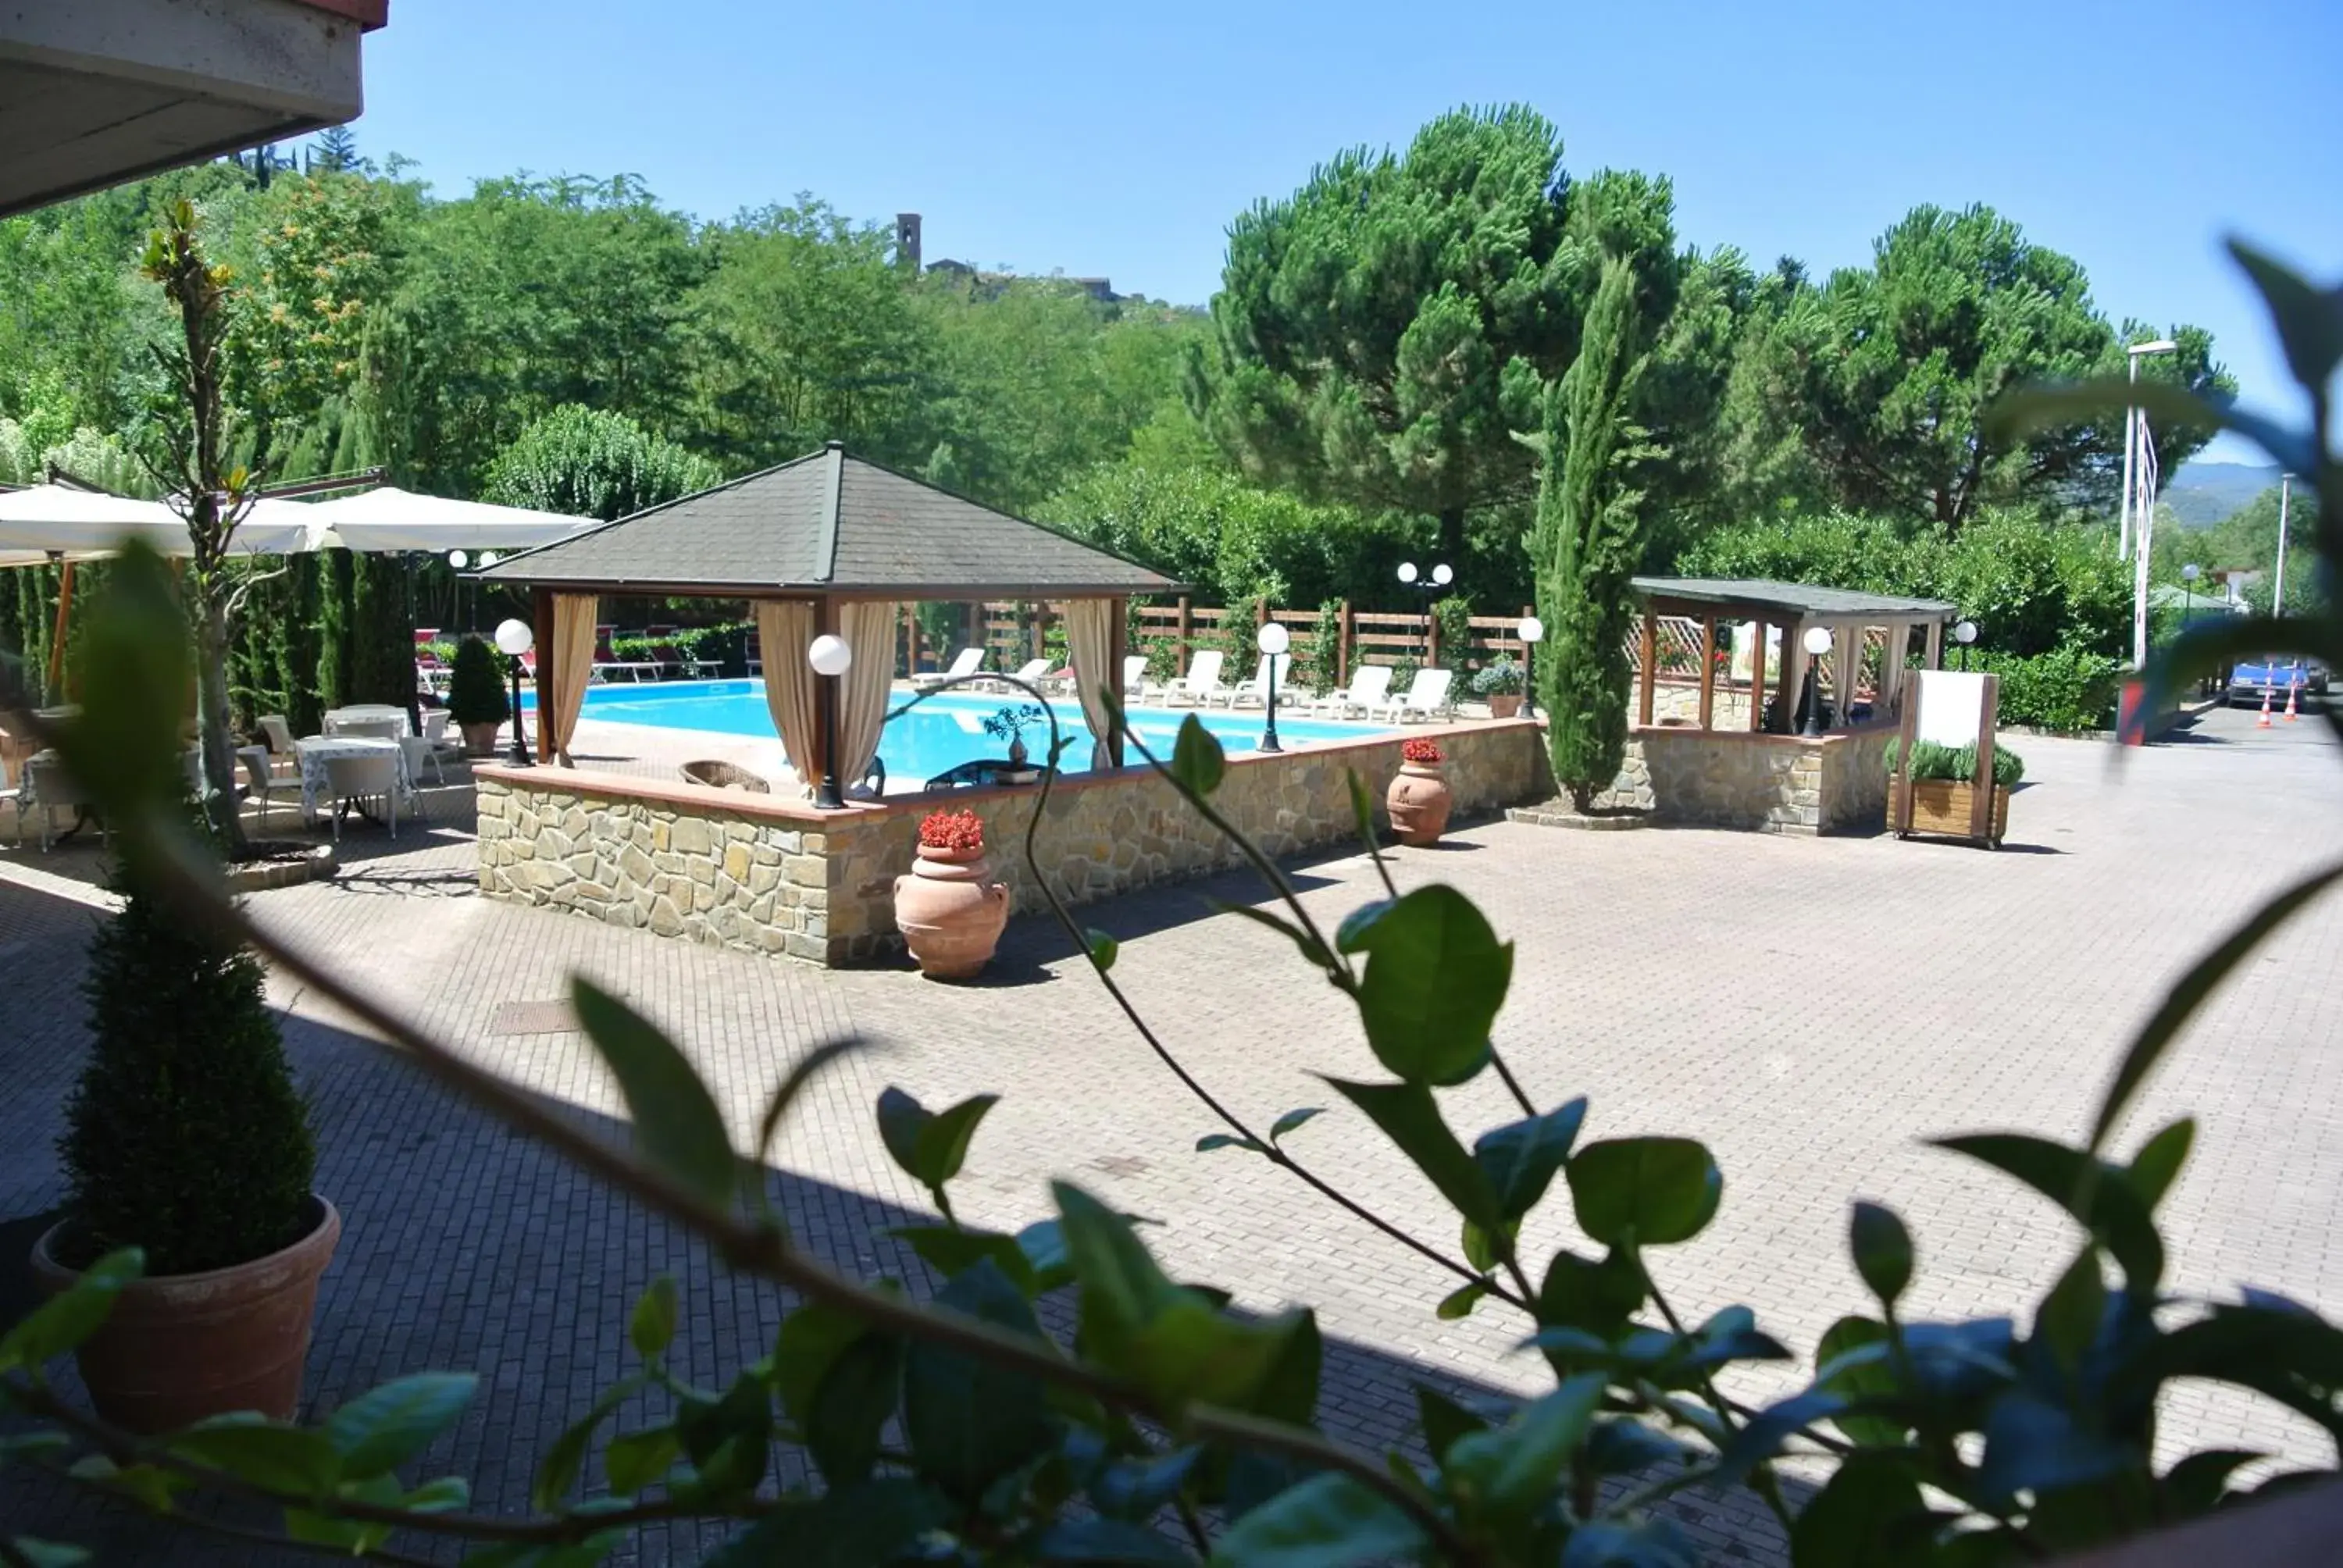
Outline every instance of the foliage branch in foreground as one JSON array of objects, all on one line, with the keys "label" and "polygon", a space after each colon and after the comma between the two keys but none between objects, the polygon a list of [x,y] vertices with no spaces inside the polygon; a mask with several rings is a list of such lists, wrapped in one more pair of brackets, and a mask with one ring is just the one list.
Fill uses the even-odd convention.
[{"label": "foliage branch in foreground", "polygon": [[[2159,1399],[2173,1384],[2207,1380],[2243,1387],[2343,1439],[2343,1332],[2309,1309],[2262,1292],[2208,1301],[2172,1291],[2155,1211],[2181,1171],[2195,1130],[2183,1119],[2116,1152],[2115,1139],[2147,1076],[2226,973],[2343,871],[2329,866],[2278,895],[2178,980],[2124,1055],[2082,1146],[2006,1131],[1937,1141],[2059,1205],[2077,1223],[2074,1260],[2028,1312],[1960,1322],[1923,1321],[1905,1307],[1922,1256],[1901,1220],[1875,1203],[1853,1205],[1848,1244],[1870,1298],[1823,1334],[1801,1392],[1761,1409],[1728,1398],[1719,1378],[1738,1365],[1794,1359],[1745,1306],[1688,1322],[1664,1283],[1670,1254],[1721,1214],[1725,1180],[1707,1149],[1688,1138],[1604,1136],[1591,1102],[1519,1078],[1493,1042],[1514,955],[1469,899],[1439,883],[1401,890],[1378,852],[1384,895],[1326,930],[1256,847],[1235,840],[1275,890],[1270,906],[1232,910],[1275,931],[1354,1006],[1373,1067],[1325,1085],[1403,1153],[1455,1214],[1455,1238],[1416,1236],[1314,1171],[1301,1150],[1342,1124],[1310,1105],[1256,1127],[1181,1064],[1115,976],[1115,942],[1056,910],[1143,1040],[1223,1126],[1199,1146],[1266,1160],[1422,1261],[1442,1318],[1502,1311],[1550,1374],[1545,1391],[1492,1414],[1422,1389],[1414,1444],[1382,1457],[1346,1449],[1319,1426],[1320,1335],[1311,1311],[1234,1314],[1222,1292],[1171,1280],[1128,1219],[1071,1182],[1053,1187],[1054,1212],[1011,1234],[963,1224],[948,1202],[993,1096],[933,1111],[895,1088],[877,1106],[884,1147],[934,1198],[941,1221],[898,1231],[940,1280],[930,1300],[840,1275],[806,1254],[770,1210],[760,1162],[799,1091],[844,1048],[810,1054],[773,1091],[755,1149],[735,1151],[709,1091],[658,1028],[580,979],[575,1006],[629,1103],[636,1148],[617,1151],[373,1002],[236,912],[153,804],[168,793],[175,703],[137,678],[185,629],[158,616],[160,563],[133,552],[97,638],[86,716],[54,738],[85,778],[104,779],[133,873],[347,1009],[479,1106],[704,1241],[731,1268],[792,1294],[776,1340],[722,1389],[686,1384],[667,1360],[689,1306],[672,1280],[649,1281],[628,1326],[640,1368],[608,1389],[542,1457],[531,1516],[470,1513],[461,1478],[417,1479],[418,1462],[474,1392],[469,1375],[417,1373],[357,1397],[312,1428],[230,1419],[152,1441],[114,1432],[59,1395],[46,1369],[94,1330],[141,1258],[120,1251],[0,1341],[0,1397],[23,1416],[5,1450],[198,1528],[216,1527],[180,1504],[199,1491],[275,1501],[294,1540],[397,1562],[417,1538],[463,1539],[477,1564],[595,1563],[645,1523],[692,1516],[739,1522],[716,1562],[1177,1563],[1324,1567],[1397,1559],[1474,1564],[1679,1564],[1698,1553],[1655,1503],[1684,1489],[1748,1487],[1777,1515],[1801,1568],[1874,1561],[1961,1567],[2035,1561],[2197,1516],[2305,1478],[2239,1475],[2263,1455],[2213,1450],[2156,1464]],[[2313,402],[2308,432],[2199,407],[2343,498],[2328,447],[2325,387],[2343,351],[2343,302],[2242,251]],[[2167,689],[2222,658],[2272,649],[2334,659],[2343,640],[2334,622],[2266,621],[2192,630],[2152,672]],[[1192,720],[1160,769],[1216,829],[1221,749]],[[1519,1114],[1466,1141],[1447,1119],[1443,1092],[1493,1072]],[[1539,1260],[1519,1238],[1566,1209],[1576,1239]],[[2070,417],[2104,393],[2040,394],[2012,418]],[[12,1562],[71,1562],[73,1549],[0,1535]],[[1822,1482],[1795,1510],[1775,1469],[1789,1455]],[[2324,559],[2343,558],[2343,505],[2328,501],[2318,522]],[[1045,1327],[1038,1304],[1063,1292],[1075,1309],[1071,1342]],[[662,1411],[649,1425],[610,1431],[614,1412],[640,1394]],[[818,1483],[776,1484],[778,1453],[801,1449]],[[581,1500],[578,1482],[598,1452],[608,1493]],[[1354,805],[1372,849],[1368,796],[1354,779]]]}]

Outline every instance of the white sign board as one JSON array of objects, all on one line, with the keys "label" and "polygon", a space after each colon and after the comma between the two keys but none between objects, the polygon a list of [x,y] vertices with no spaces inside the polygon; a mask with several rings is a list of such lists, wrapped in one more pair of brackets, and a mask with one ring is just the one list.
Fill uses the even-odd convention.
[{"label": "white sign board", "polygon": [[1909,700],[1916,710],[1912,732],[1916,741],[1930,741],[1954,749],[1982,740],[1980,718],[1984,715],[1986,682],[1997,682],[1997,677],[1981,672],[1926,670],[1911,672],[1916,684]]}]

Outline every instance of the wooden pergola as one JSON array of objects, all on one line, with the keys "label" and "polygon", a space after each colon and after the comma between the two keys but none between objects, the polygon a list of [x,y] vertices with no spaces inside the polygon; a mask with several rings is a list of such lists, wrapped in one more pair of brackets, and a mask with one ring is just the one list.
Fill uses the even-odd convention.
[{"label": "wooden pergola", "polygon": [[1925,628],[1926,668],[1941,668],[1943,629],[1958,611],[1948,602],[1765,580],[1635,577],[1632,585],[1642,602],[1640,663],[1635,714],[1639,725],[1654,724],[1660,619],[1684,618],[1700,622],[1698,728],[1713,729],[1718,624],[1755,623],[1746,729],[1754,734],[1763,728],[1769,628],[1781,628],[1783,655],[1776,675],[1775,708],[1785,719],[1793,710],[1812,657],[1804,648],[1805,631],[1815,625],[1831,628],[1834,650],[1852,650],[1854,658],[1840,657],[1844,691],[1837,705],[1843,729],[1866,628],[1885,627],[1890,656],[1883,665],[1876,699],[1883,717],[1896,699],[1913,628]]},{"label": "wooden pergola", "polygon": [[[1120,675],[1131,596],[1178,592],[1182,585],[1138,564],[850,455],[835,440],[818,452],[503,559],[481,574],[486,580],[531,589],[538,648],[556,650],[566,629],[556,605],[580,596],[693,597],[810,607],[812,635],[843,635],[853,607],[1011,598],[1060,602],[1101,600],[1110,606],[1107,658],[1075,662],[1085,693]],[[769,693],[776,681],[803,681],[814,717],[801,774],[810,780],[832,770],[829,749],[838,732],[838,681],[813,678],[802,648],[776,648],[768,638],[764,654]],[[543,716],[574,710],[588,672],[541,652],[537,669],[539,760],[551,760],[558,742]],[[883,657],[890,675],[894,659],[891,609]],[[1120,732],[1105,740],[1113,765],[1122,762]],[[858,663],[882,657],[878,648],[857,648]]]}]

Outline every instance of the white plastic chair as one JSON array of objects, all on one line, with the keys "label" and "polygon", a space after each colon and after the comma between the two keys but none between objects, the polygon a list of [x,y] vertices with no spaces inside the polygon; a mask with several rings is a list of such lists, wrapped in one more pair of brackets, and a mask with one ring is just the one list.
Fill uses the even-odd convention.
[{"label": "white plastic chair", "polygon": [[1168,706],[1207,706],[1213,692],[1225,689],[1220,678],[1224,656],[1219,649],[1207,649],[1193,654],[1187,675],[1176,678],[1164,689],[1164,699]]},{"label": "white plastic chair", "polygon": [[433,773],[435,782],[444,786],[446,782],[438,751],[428,736],[405,736],[398,738],[398,743],[407,761],[408,776],[419,785],[424,769],[427,766]]},{"label": "white plastic chair", "polygon": [[1413,718],[1431,719],[1445,712],[1449,707],[1449,691],[1453,679],[1453,672],[1445,668],[1428,668],[1418,670],[1409,689],[1389,702],[1379,706],[1395,722],[1404,722]]},{"label": "white plastic chair", "polygon": [[334,842],[338,843],[340,823],[347,805],[378,798],[385,801],[387,820],[392,839],[397,837],[398,759],[391,754],[329,756],[325,763],[329,792],[336,804],[331,815]]},{"label": "white plastic chair", "polygon": [[[56,758],[38,755],[26,762],[23,777],[34,798],[34,803],[42,812],[42,852],[51,852],[55,839],[54,812],[61,809],[85,809],[96,803],[93,798],[80,788]],[[110,829],[101,823],[101,846],[110,848]],[[21,798],[19,829],[21,835]]]},{"label": "white plastic chair", "polygon": [[1046,686],[1046,678],[1052,666],[1051,659],[1044,658],[1031,660],[1022,665],[1015,674],[1018,679],[1038,687]]},{"label": "white plastic chair", "polygon": [[941,671],[916,674],[911,677],[911,684],[916,690],[933,689],[953,680],[973,675],[981,668],[986,651],[982,646],[970,646],[962,648],[947,668]]},{"label": "white plastic chair", "polygon": [[1143,654],[1127,655],[1122,662],[1121,689],[1121,699],[1128,706],[1143,700],[1150,689],[1145,679],[1150,657]]},{"label": "white plastic chair", "polygon": [[1354,709],[1364,715],[1387,700],[1393,666],[1367,663],[1353,672],[1349,687],[1329,690],[1312,706],[1317,710],[1330,710],[1335,719],[1346,718]]},{"label": "white plastic chair", "polygon": [[298,773],[298,762],[288,722],[282,715],[262,715],[256,721],[265,739],[270,756],[269,759],[272,771]]}]

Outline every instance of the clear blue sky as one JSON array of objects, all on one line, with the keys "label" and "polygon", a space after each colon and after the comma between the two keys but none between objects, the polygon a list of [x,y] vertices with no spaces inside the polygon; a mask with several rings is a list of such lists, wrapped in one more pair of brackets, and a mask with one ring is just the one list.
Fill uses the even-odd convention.
[{"label": "clear blue sky", "polygon": [[[2328,280],[2343,272],[2343,5],[2335,0],[1976,1],[1956,6],[1859,0],[1381,4],[993,5],[729,0],[393,0],[390,26],[367,42],[367,112],[355,128],[366,155],[404,154],[446,196],[512,171],[642,176],[665,203],[709,218],[809,191],[859,219],[921,212],[927,256],[1111,277],[1118,290],[1200,304],[1216,288],[1228,219],[1257,197],[1291,192],[1316,162],[1347,145],[1401,145],[1426,119],[1456,105],[1524,100],[1557,122],[1573,172],[1631,166],[1673,176],[1685,241],[1740,246],[1760,264],[1795,254],[1818,273],[1866,258],[1871,239],[1915,203],[1988,203],[2086,266],[2107,314],[2206,325],[2252,404],[2285,398],[2283,367],[2218,241],[2237,230]],[[2225,440],[2209,457],[2248,457]]]}]

